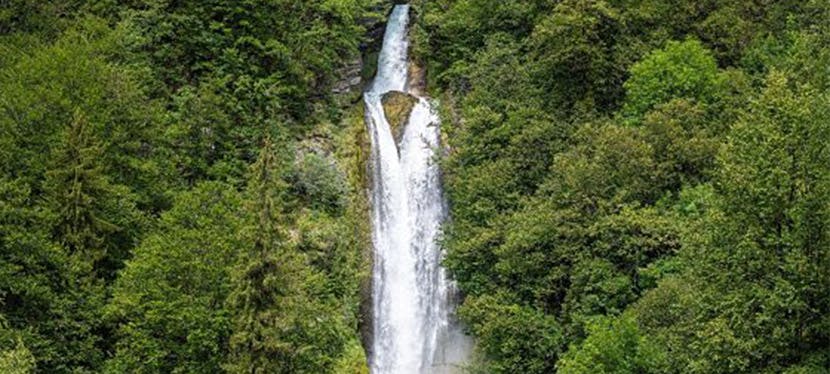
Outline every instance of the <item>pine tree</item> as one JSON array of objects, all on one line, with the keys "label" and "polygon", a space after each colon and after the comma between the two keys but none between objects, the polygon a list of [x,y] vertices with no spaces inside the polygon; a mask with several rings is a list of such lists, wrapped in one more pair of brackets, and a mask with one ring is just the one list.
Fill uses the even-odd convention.
[{"label": "pine tree", "polygon": [[291,244],[282,228],[285,223],[283,212],[285,184],[282,178],[282,163],[278,158],[275,143],[266,138],[258,159],[251,168],[248,190],[248,211],[252,219],[249,229],[242,233],[249,244],[250,251],[240,255],[240,263],[233,279],[233,290],[228,299],[229,313],[234,317],[229,359],[225,369],[232,373],[326,373],[342,352],[348,335],[339,315],[340,310],[319,291],[324,279],[313,271],[304,255]]},{"label": "pine tree", "polygon": [[105,238],[109,235],[116,233],[120,228],[108,220],[104,211],[104,200],[113,190],[98,161],[102,154],[102,148],[90,133],[91,129],[85,116],[81,111],[76,109],[71,125],[67,130],[63,144],[59,147],[53,169],[46,173],[47,198],[57,215],[53,230],[54,239],[62,244],[75,260],[76,270],[81,274],[93,274],[94,264],[104,259],[106,255]]},{"label": "pine tree", "polygon": [[62,141],[56,148],[50,168],[45,173],[45,195],[47,204],[55,214],[52,229],[53,239],[64,247],[73,260],[72,266],[77,275],[92,276],[107,280],[113,279],[127,257],[143,224],[143,217],[136,207],[136,197],[127,186],[116,184],[104,164],[104,144],[98,138],[95,127],[91,124],[83,111],[75,109],[70,126],[65,130]]},{"label": "pine tree", "polygon": [[263,313],[275,298],[288,294],[285,282],[276,282],[276,278],[282,274],[275,274],[285,264],[277,257],[283,253],[282,246],[284,238],[276,222],[279,218],[279,195],[282,184],[278,179],[277,162],[270,139],[266,139],[265,143],[257,161],[252,167],[250,176],[248,210],[253,216],[253,225],[249,227],[250,233],[242,233],[253,241],[253,248],[246,253],[241,254],[240,266],[233,281],[234,288],[229,298],[229,306],[236,316],[233,336],[231,338],[231,359],[227,369],[232,372],[257,372],[268,367],[268,354],[278,350],[281,344],[268,343],[266,329],[277,327],[265,319]]}]

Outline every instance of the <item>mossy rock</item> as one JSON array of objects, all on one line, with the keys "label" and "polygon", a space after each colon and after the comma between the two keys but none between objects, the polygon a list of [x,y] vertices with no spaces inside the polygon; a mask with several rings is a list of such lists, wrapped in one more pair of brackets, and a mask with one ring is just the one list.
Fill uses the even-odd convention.
[{"label": "mossy rock", "polygon": [[397,143],[401,142],[400,141],[411,113],[418,99],[412,95],[402,92],[392,91],[383,95],[382,99],[382,103],[387,121],[389,122],[392,133]]},{"label": "mossy rock", "polygon": [[359,338],[364,347],[371,347],[373,334],[372,273],[374,253],[371,238],[371,206],[369,198],[372,181],[371,159],[371,140],[365,121],[365,103],[361,100],[345,115],[340,127],[343,131],[339,134],[338,143],[335,154],[339,164],[346,174],[346,179],[349,185],[348,202],[344,218],[349,222],[348,226],[354,229],[350,232],[343,233],[353,239],[353,250],[356,256],[360,256],[360,275],[357,280],[359,289],[356,294],[355,308]]}]

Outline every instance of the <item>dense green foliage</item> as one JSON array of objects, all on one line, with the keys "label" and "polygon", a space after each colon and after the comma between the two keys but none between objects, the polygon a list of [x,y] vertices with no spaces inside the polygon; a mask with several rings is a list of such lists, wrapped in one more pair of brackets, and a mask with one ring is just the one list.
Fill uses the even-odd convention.
[{"label": "dense green foliage", "polygon": [[827,66],[830,6],[826,1],[799,2],[591,0],[534,1],[442,0],[419,2],[415,53],[431,68],[432,90],[443,98],[449,153],[444,162],[452,219],[446,231],[447,264],[466,297],[459,313],[476,339],[480,356],[475,371],[499,373],[666,373],[825,372],[830,366],[830,297],[827,184],[830,174]]},{"label": "dense green foliage", "polygon": [[[826,373],[830,368],[830,3],[826,0],[415,0],[412,30],[414,60],[427,68],[430,93],[440,99],[448,151],[441,161],[452,218],[444,229],[445,264],[465,296],[457,313],[476,340],[477,357],[470,371],[488,373]],[[368,371],[359,339],[368,264],[367,140],[360,107],[336,89],[363,55],[363,77],[371,76],[382,18],[394,1],[368,0],[123,1],[107,0],[10,0],[0,4],[0,373],[362,373]]]},{"label": "dense green foliage", "polygon": [[[332,92],[344,66],[360,56],[360,47],[369,44],[368,29],[388,6],[372,0],[331,0],[309,1],[258,0],[241,2],[207,1],[14,0],[0,4],[0,257],[0,373],[83,373],[87,372],[212,373],[224,371],[315,372],[365,370],[365,359],[358,347],[359,289],[365,273],[365,237],[343,233],[359,233],[363,207],[352,204],[354,188],[337,162],[350,162],[334,152],[344,135],[330,124],[340,122],[345,109]],[[267,146],[267,139],[277,139],[279,146]]]}]

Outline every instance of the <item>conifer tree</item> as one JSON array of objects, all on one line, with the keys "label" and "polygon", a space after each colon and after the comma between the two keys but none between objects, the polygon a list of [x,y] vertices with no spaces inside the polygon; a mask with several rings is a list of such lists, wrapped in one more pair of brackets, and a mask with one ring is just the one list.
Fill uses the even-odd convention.
[{"label": "conifer tree", "polygon": [[102,162],[104,154],[104,144],[97,139],[95,128],[81,110],[76,109],[60,144],[56,149],[50,169],[46,171],[45,193],[48,205],[55,214],[52,231],[54,240],[62,245],[73,260],[72,266],[78,275],[98,277],[107,280],[114,280],[115,274],[129,254],[142,222],[141,213],[136,209],[135,197],[128,187],[114,183]]},{"label": "conifer tree", "polygon": [[258,158],[250,170],[248,191],[248,212],[252,219],[250,226],[244,233],[250,249],[240,255],[239,266],[232,281],[233,289],[228,299],[229,313],[234,317],[229,359],[225,369],[232,373],[314,373],[327,372],[342,353],[348,334],[336,304],[322,293],[324,278],[312,270],[304,254],[296,249],[282,228],[286,224],[283,214],[286,186],[282,178],[282,163],[277,156],[277,144],[267,137]]},{"label": "conifer tree", "polygon": [[56,241],[60,242],[75,259],[76,270],[83,274],[91,274],[95,263],[100,261],[106,256],[105,237],[118,231],[120,228],[106,218],[103,205],[104,200],[113,189],[98,162],[103,150],[90,133],[91,129],[85,116],[80,110],[76,110],[70,126],[67,130],[64,142],[58,150],[53,169],[46,172],[48,193],[48,199],[57,214],[53,232]]}]

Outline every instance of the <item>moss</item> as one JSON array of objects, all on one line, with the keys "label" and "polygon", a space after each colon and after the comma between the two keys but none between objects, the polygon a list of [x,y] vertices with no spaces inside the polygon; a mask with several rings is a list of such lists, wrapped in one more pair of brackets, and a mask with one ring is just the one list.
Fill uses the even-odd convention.
[{"label": "moss", "polygon": [[365,107],[361,100],[344,116],[342,130],[339,135],[336,157],[341,167],[346,173],[346,177],[349,188],[346,211],[344,217],[352,231],[344,234],[353,238],[352,245],[354,253],[360,258],[359,287],[353,307],[357,314],[357,324],[356,328],[360,333],[360,338],[365,348],[371,346],[372,329],[371,280],[371,272],[373,264],[373,257],[371,237],[371,224],[369,194],[371,183],[371,171],[370,166],[371,144],[365,121]]},{"label": "moss", "polygon": [[410,94],[395,91],[391,91],[383,95],[382,99],[382,103],[385,115],[389,123],[391,130],[396,142],[400,142],[405,127],[411,113],[418,99]]}]

